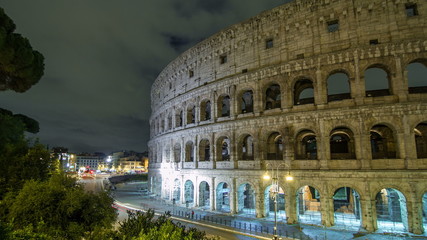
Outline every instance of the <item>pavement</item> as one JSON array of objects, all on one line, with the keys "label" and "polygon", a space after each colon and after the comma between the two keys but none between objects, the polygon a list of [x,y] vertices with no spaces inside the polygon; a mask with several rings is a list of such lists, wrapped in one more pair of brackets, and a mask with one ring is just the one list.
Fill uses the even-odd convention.
[{"label": "pavement", "polygon": [[[152,209],[161,214],[169,211],[173,217],[189,223],[213,226],[223,230],[241,232],[253,239],[272,239],[273,235],[274,222],[273,218],[255,218],[248,214],[231,215],[227,213],[213,212],[200,208],[188,208],[181,206],[170,204],[163,200],[158,199],[154,196],[140,189],[145,187],[146,183],[140,182],[117,183],[112,193],[118,207],[133,210],[145,210]],[[282,221],[278,221],[277,228],[277,233],[283,240],[288,239],[317,240],[345,240],[349,239],[366,240],[386,240],[409,239],[427,239],[427,234],[421,235],[416,235],[409,233],[396,233],[380,232],[370,233],[352,228],[344,228],[335,226],[329,228],[307,224],[300,224],[288,225]]]}]

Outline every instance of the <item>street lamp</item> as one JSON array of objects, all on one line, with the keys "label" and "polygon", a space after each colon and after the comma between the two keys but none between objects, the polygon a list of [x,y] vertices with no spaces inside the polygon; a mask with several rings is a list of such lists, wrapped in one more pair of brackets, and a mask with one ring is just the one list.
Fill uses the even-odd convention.
[{"label": "street lamp", "polygon": [[[272,165],[274,164],[267,163],[266,166],[267,172],[263,175],[263,179],[269,181],[271,178],[272,184],[270,192],[272,193],[272,197],[274,201],[274,221],[273,238],[274,240],[278,240],[279,239],[277,233],[277,196],[279,192],[279,186],[278,182],[279,178],[279,167],[283,165],[284,165],[286,168],[287,164],[281,163],[276,166]],[[288,172],[285,178],[287,182],[288,181],[292,181],[294,178],[290,174],[290,170],[288,166]],[[268,170],[268,166],[270,165],[271,167],[271,176],[269,175]]]}]

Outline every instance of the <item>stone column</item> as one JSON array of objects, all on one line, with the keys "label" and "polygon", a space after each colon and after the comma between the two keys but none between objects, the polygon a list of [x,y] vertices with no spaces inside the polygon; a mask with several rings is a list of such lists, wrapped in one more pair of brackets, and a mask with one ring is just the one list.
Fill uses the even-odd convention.
[{"label": "stone column", "polygon": [[230,198],[230,213],[232,214],[236,214],[238,212],[237,205],[237,190],[238,190],[236,186],[236,180],[237,179],[233,178],[231,180]]},{"label": "stone column", "polygon": [[292,185],[288,184],[287,185],[285,192],[285,208],[287,219],[287,224],[294,224],[298,222],[297,220],[298,220],[296,212],[297,208],[296,210],[297,203],[296,205],[296,197],[293,193],[297,192],[296,191],[294,187]]},{"label": "stone column", "polygon": [[321,196],[321,209],[322,225],[326,227],[330,227],[334,225],[334,215],[333,198],[330,196]]},{"label": "stone column", "polygon": [[364,133],[363,131],[364,127],[362,127],[360,128],[362,132],[360,136],[360,142],[361,160],[362,158],[361,164],[361,168],[364,169],[371,169],[371,165],[372,157],[371,150],[370,135],[368,131],[368,133]]},{"label": "stone column", "polygon": [[390,78],[390,86],[392,90],[393,88],[393,93],[394,95],[398,95],[399,99],[399,102],[405,102],[407,101],[408,93],[408,82],[407,75],[403,72],[407,72],[402,69],[401,59],[397,56],[393,59],[395,59],[396,68],[395,70],[395,74],[390,74],[393,76],[389,76]]},{"label": "stone column", "polygon": [[354,72],[355,74],[353,83],[352,81],[351,90],[351,94],[352,96],[355,100],[357,105],[359,105],[363,104],[363,102],[365,95],[365,84],[361,75],[360,77],[359,60],[359,55],[357,51],[355,51],[354,54]]},{"label": "stone column", "polygon": [[235,130],[233,130],[230,135],[230,152],[231,150],[230,156],[230,160],[233,164],[233,168],[236,169],[238,168],[238,152],[237,154],[238,148],[238,143],[236,140],[236,134]]},{"label": "stone column", "polygon": [[370,199],[370,197],[367,193],[364,198],[360,200],[361,208],[361,216],[362,226],[365,230],[369,232],[373,232],[377,230],[377,224],[376,219],[377,221],[376,213],[375,200]]},{"label": "stone column", "polygon": [[316,91],[315,92],[315,105],[323,105],[327,104],[327,95],[328,97],[326,78],[325,80],[323,74],[322,76],[322,72],[320,69],[320,64],[319,64],[316,71],[316,78],[314,82],[315,86],[314,87],[318,90]]},{"label": "stone column", "polygon": [[181,184],[180,188],[181,186],[180,196],[181,204],[185,204],[185,188],[184,175],[181,175],[181,182],[180,186]]},{"label": "stone column", "polygon": [[[421,198],[417,198],[416,193],[415,188],[414,188],[407,202],[408,220],[408,227],[409,227],[408,231],[415,234],[419,235],[423,233],[423,221],[422,202]],[[410,185],[413,186],[417,186],[417,182],[411,182]]]},{"label": "stone column", "polygon": [[236,86],[234,85],[230,87],[230,118],[232,119],[236,119],[236,118],[239,113],[237,112],[239,108],[238,106],[239,100],[237,99]]},{"label": "stone column", "polygon": [[255,89],[254,87],[253,100],[253,107],[254,107],[253,111],[256,116],[259,116],[263,111],[263,94],[259,83],[257,82]]},{"label": "stone column", "polygon": [[409,121],[407,116],[403,114],[402,124],[403,122],[403,134],[402,145],[404,145],[405,153],[405,166],[409,169],[418,169],[418,164],[413,160],[417,159],[416,142],[415,143],[414,129],[411,128],[408,123]]},{"label": "stone column", "polygon": [[216,201],[216,192],[215,181],[215,177],[212,177],[210,189],[210,211],[214,211],[216,209],[215,205]]},{"label": "stone column", "polygon": [[324,133],[323,129],[325,128],[324,123],[321,123],[320,130],[317,136],[316,135],[317,143],[317,150],[318,158],[320,165],[320,169],[328,169],[328,159],[330,159],[329,154],[330,156],[329,147],[329,135],[328,133]]},{"label": "stone column", "polygon": [[214,91],[211,95],[211,121],[216,122],[218,117],[218,104],[221,104],[219,103],[218,102],[218,95],[216,91]]},{"label": "stone column", "polygon": [[198,207],[199,205],[199,184],[200,184],[197,175],[196,178],[194,186],[194,207]]},{"label": "stone column", "polygon": [[258,184],[255,194],[255,198],[256,204],[255,202],[256,212],[256,216],[257,218],[261,218],[265,217],[264,210],[264,196],[263,185],[262,181],[259,181]]},{"label": "stone column", "polygon": [[286,110],[290,110],[293,106],[293,86],[288,84],[286,84],[286,88],[281,91],[282,93],[282,98],[280,99],[283,99],[281,104],[282,108]]}]

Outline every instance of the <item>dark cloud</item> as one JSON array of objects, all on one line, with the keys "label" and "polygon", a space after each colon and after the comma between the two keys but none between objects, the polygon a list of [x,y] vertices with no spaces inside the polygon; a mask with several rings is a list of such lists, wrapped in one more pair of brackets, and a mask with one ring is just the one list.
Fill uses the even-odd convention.
[{"label": "dark cloud", "polygon": [[16,1],[0,0],[0,4],[17,25],[17,31],[29,39],[33,47],[45,56],[45,74],[39,83],[23,94],[11,92],[0,92],[0,108],[4,108],[33,117],[40,122],[40,133],[32,136],[51,146],[63,146],[77,152],[83,151],[90,152],[100,151],[105,152],[124,149],[140,151],[147,150],[147,143],[149,139],[150,95],[151,85],[162,69],[182,52],[196,43],[199,39],[203,39],[222,29],[251,17],[262,11],[284,3],[276,0],[190,0],[186,1],[170,0],[159,1],[155,0],[138,1],[130,0],[125,2],[112,0],[71,1],[45,0],[41,1],[25,0]]}]

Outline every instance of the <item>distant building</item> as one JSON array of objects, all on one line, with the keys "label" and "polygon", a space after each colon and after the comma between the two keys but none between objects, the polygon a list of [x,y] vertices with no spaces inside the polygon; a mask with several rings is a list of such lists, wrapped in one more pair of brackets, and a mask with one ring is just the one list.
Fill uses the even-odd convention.
[{"label": "distant building", "polygon": [[96,170],[98,169],[98,165],[104,161],[104,159],[102,156],[89,154],[78,154],[80,155],[76,155],[76,164],[77,169],[79,169],[84,167],[88,170]]}]

